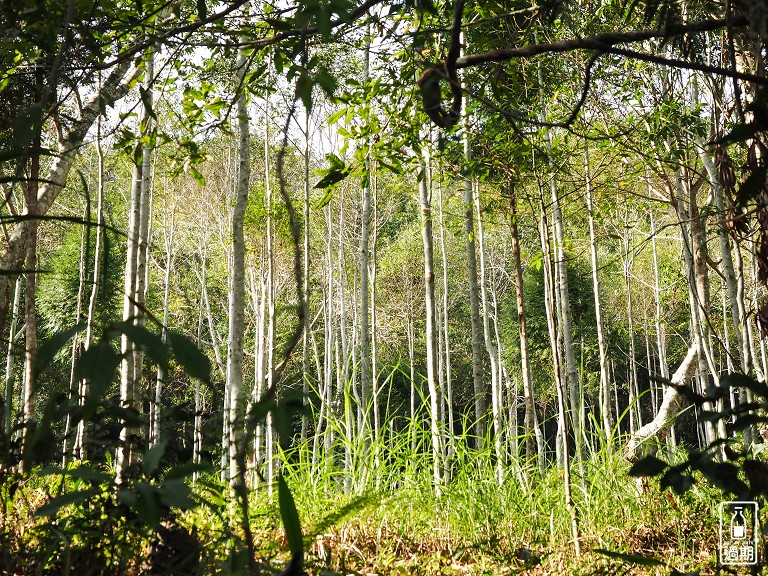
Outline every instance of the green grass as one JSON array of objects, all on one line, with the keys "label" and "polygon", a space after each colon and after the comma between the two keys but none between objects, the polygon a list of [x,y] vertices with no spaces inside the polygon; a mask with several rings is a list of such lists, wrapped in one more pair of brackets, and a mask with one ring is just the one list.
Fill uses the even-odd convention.
[{"label": "green grass", "polygon": [[[616,446],[595,445],[581,464],[573,460],[572,487],[579,518],[582,556],[574,557],[561,468],[551,465],[542,474],[534,462],[509,457],[504,466],[504,481],[499,485],[495,475],[495,461],[490,438],[477,450],[470,434],[443,435],[453,448],[445,467],[452,472],[438,488],[433,485],[429,433],[420,417],[394,432],[386,425],[386,433],[375,439],[371,432],[350,434],[342,419],[328,423],[334,437],[329,450],[321,450],[313,464],[313,438],[307,438],[279,456],[281,469],[290,486],[299,511],[305,539],[307,569],[310,574],[522,574],[597,574],[638,573],[670,574],[671,570],[712,572],[715,560],[717,532],[715,508],[721,494],[699,481],[683,496],[660,491],[653,479],[641,491]],[[109,532],[99,528],[105,516],[88,503],[66,507],[52,520],[33,517],[35,510],[59,490],[62,476],[32,476],[22,480],[11,494],[7,485],[2,492],[8,516],[0,520],[0,535],[16,539],[2,544],[5,567],[13,565],[13,553],[24,552],[30,569],[19,574],[43,573],[66,566],[74,574],[88,563],[88,554],[100,547],[106,574],[130,574],[147,549],[151,531],[135,519],[118,518]],[[194,487],[201,505],[183,514],[182,521],[201,541],[203,574],[245,574],[243,535],[216,474],[206,476]],[[259,558],[263,566],[280,567],[288,560],[288,549],[278,511],[276,489],[271,497],[264,483],[251,492],[251,525]],[[595,549],[655,557],[665,562],[661,567],[642,568],[599,554]],[[79,488],[68,477],[66,491]],[[682,453],[667,456],[676,461]]]},{"label": "green grass", "polygon": [[[583,554],[578,560],[574,556],[561,469],[553,466],[540,475],[534,463],[511,459],[505,465],[505,480],[500,486],[495,478],[492,448],[475,450],[468,435],[453,436],[452,476],[436,491],[432,483],[428,430],[410,426],[385,439],[349,440],[338,426],[332,448],[312,469],[310,440],[302,443],[283,456],[285,473],[295,495],[308,537],[310,567],[340,572],[349,569],[385,574],[401,569],[406,573],[441,574],[481,573],[500,574],[513,570],[535,573],[598,573],[619,563],[591,550],[598,549],[653,556],[682,571],[714,565],[717,534],[713,508],[720,496],[700,483],[684,496],[660,492],[652,479],[641,491],[637,480],[626,475],[629,467],[618,451],[598,446],[580,466],[573,462],[573,495],[578,511]],[[344,448],[352,450],[353,477],[345,483]],[[410,447],[415,434],[416,451]]]}]

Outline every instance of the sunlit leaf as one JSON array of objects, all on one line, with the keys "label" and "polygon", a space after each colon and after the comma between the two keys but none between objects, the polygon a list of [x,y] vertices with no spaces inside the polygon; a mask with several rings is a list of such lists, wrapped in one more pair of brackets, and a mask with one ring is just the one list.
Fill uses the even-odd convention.
[{"label": "sunlit leaf", "polygon": [[88,490],[78,491],[66,493],[54,498],[50,501],[37,509],[34,514],[37,517],[54,517],[63,507],[85,501],[99,493],[99,489],[93,488]]}]

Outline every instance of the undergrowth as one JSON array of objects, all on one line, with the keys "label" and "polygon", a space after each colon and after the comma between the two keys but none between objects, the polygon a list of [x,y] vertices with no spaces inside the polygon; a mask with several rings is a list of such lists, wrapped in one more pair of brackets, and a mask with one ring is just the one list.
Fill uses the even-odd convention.
[{"label": "undergrowth", "polygon": [[[579,514],[583,555],[576,559],[571,543],[561,470],[554,466],[542,472],[525,462],[510,458],[502,485],[496,481],[492,450],[469,448],[467,438],[454,438],[455,452],[463,461],[437,490],[431,484],[431,467],[416,442],[416,453],[410,451],[413,430],[403,430],[404,439],[387,438],[402,451],[378,456],[375,441],[359,443],[358,462],[368,462],[371,468],[361,474],[365,482],[352,482],[353,489],[345,493],[344,438],[336,436],[331,449],[312,464],[312,438],[280,454],[281,470],[291,488],[304,528],[306,571],[311,574],[595,574],[612,573],[621,563],[591,550],[598,549],[662,558],[667,566],[648,573],[670,574],[670,569],[709,572],[714,564],[717,528],[713,510],[717,495],[702,484],[679,496],[649,483],[641,489],[618,452],[604,447],[574,467],[574,495]],[[32,475],[11,489],[4,485],[5,513],[0,521],[4,566],[10,574],[81,573],[85,562],[99,562],[101,574],[139,574],[150,546],[153,532],[123,516],[119,523],[109,523],[109,512],[115,505],[109,494],[97,493],[88,502],[65,505],[52,519],[36,513],[61,487],[61,477]],[[198,540],[201,552],[201,574],[238,574],[245,568],[240,531],[232,525],[226,490],[214,475],[204,475],[193,488],[197,505],[179,515],[179,520]],[[276,500],[263,484],[251,491],[251,524],[261,565],[277,570],[290,560]],[[83,489],[82,481],[69,478],[69,489]]]}]

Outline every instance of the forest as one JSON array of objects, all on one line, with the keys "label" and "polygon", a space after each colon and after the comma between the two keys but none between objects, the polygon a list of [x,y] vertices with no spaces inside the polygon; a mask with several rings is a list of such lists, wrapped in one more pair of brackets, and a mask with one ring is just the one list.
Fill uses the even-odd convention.
[{"label": "forest", "polygon": [[768,451],[768,74],[768,5],[758,0],[572,0],[310,0],[299,3],[245,0],[5,0],[0,6],[0,182],[0,575],[184,575],[759,574],[768,563]]}]

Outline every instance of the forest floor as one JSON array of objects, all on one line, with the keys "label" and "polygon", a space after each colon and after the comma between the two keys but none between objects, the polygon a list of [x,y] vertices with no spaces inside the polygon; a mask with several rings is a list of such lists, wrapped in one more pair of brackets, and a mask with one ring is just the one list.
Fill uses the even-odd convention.
[{"label": "forest floor", "polygon": [[[312,482],[297,468],[291,483],[307,538],[307,567],[309,574],[412,575],[521,574],[535,576],[550,574],[717,574],[720,493],[701,478],[682,496],[668,490],[660,491],[656,479],[641,484],[627,474],[628,466],[618,454],[599,454],[574,469],[573,491],[578,513],[581,552],[576,556],[570,533],[570,518],[565,507],[562,472],[554,468],[544,473],[509,474],[500,486],[493,477],[492,466],[480,459],[457,475],[436,495],[425,478],[403,476],[382,478],[378,490],[359,497],[345,496],[323,481]],[[279,519],[271,532],[281,541]],[[260,517],[268,518],[266,507]]]},{"label": "forest floor", "polygon": [[[694,574],[718,574],[718,505],[722,495],[700,478],[683,495],[661,490],[653,479],[640,486],[618,454],[598,454],[574,468],[573,495],[578,512],[581,554],[575,555],[561,472],[555,467],[542,474],[534,470],[509,472],[499,485],[489,461],[482,457],[464,462],[437,495],[421,463],[414,463],[413,470],[392,469],[343,488],[344,476],[338,469],[320,476],[301,460],[284,462],[283,472],[291,488],[303,527],[306,573],[319,576],[362,575],[521,575]],[[78,574],[97,548],[112,568],[95,574],[141,574],[137,558],[147,558],[148,535],[120,536],[121,523],[104,530],[105,514],[98,511],[98,500],[61,508],[53,519],[36,513],[53,491],[47,476],[24,482],[13,490],[13,514],[0,519],[0,574]],[[179,515],[179,520],[199,541],[202,574],[239,574],[246,564],[241,558],[238,569],[228,558],[235,540],[242,537],[242,530],[225,528],[227,502],[199,485],[195,492],[202,504]],[[262,486],[251,492],[250,524],[263,574],[279,574],[289,557],[277,496]],[[212,477],[203,486],[214,486],[218,480]]]}]

